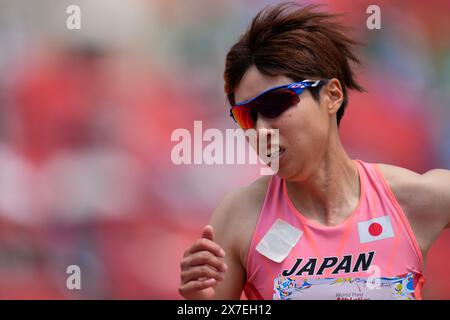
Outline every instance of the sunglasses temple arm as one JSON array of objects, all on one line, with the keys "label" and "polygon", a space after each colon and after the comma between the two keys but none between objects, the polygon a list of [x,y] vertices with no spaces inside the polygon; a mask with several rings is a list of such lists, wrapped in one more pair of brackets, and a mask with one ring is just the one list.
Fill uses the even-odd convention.
[{"label": "sunglasses temple arm", "polygon": [[237,122],[232,112],[232,111],[231,107],[229,111],[229,115],[233,120],[233,121],[237,123]]}]

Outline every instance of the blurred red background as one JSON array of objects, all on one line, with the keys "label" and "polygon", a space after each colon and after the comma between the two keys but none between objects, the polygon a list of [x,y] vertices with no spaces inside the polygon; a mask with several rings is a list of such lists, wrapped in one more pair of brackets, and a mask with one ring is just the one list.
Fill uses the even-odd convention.
[{"label": "blurred red background", "polygon": [[[227,50],[244,30],[254,14],[271,1],[206,0],[58,1],[45,0],[36,2],[10,0],[0,3],[0,97],[0,298],[69,299],[178,299],[179,261],[183,252],[198,236],[214,208],[227,191],[252,182],[259,174],[259,167],[248,165],[218,166],[196,165],[174,165],[171,160],[171,133],[178,128],[193,130],[193,120],[203,120],[203,128],[235,128],[228,116],[222,81],[223,64]],[[343,142],[351,156],[365,161],[395,164],[422,173],[433,168],[450,168],[450,93],[450,40],[448,36],[450,2],[434,0],[425,2],[397,1],[378,1],[382,19],[381,30],[368,30],[366,25],[368,1],[324,1],[324,9],[348,14],[344,21],[354,28],[354,34],[366,44],[359,52],[363,65],[357,75],[368,92],[350,95],[350,102],[340,129]],[[450,299],[449,253],[450,234],[447,229],[428,253],[424,297],[430,299]],[[77,3],[82,11],[82,30],[67,30],[66,7]],[[73,264],[81,267],[82,291],[66,289],[66,268]]]}]

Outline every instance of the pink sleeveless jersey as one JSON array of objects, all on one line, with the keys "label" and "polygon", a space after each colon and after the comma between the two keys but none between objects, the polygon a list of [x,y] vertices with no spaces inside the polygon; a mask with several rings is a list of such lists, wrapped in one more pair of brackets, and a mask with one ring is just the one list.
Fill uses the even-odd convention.
[{"label": "pink sleeveless jersey", "polygon": [[405,215],[376,165],[354,160],[359,172],[360,186],[360,199],[357,208],[342,224],[335,226],[323,226],[308,220],[296,209],[288,196],[284,180],[275,175],[271,178],[263,205],[249,249],[247,261],[247,277],[244,289],[248,299],[332,299],[343,300],[358,299],[421,299],[421,289],[424,282],[422,271],[422,254]]}]

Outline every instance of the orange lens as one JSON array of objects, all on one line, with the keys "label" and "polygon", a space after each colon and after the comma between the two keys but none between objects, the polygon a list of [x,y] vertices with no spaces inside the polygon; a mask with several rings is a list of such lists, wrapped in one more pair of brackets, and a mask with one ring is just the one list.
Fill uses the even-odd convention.
[{"label": "orange lens", "polygon": [[277,117],[286,110],[299,102],[299,97],[295,92],[284,89],[279,89],[268,92],[256,99],[246,104],[232,107],[232,113],[235,120],[242,129],[254,128],[257,116],[256,112],[267,118],[275,118]]},{"label": "orange lens", "polygon": [[233,116],[239,126],[243,129],[249,129],[254,127],[254,123],[251,114],[251,108],[250,108],[246,106],[237,106],[232,108],[232,110]]}]

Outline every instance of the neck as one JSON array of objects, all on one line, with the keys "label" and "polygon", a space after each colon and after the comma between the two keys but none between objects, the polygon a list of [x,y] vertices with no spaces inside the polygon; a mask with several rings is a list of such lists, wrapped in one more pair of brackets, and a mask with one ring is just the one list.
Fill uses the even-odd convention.
[{"label": "neck", "polygon": [[287,189],[289,196],[297,209],[306,217],[319,223],[327,226],[340,224],[355,210],[359,202],[360,194],[360,186],[357,167],[346,153],[340,142],[338,135],[336,134],[328,146],[324,155],[310,171],[312,172],[305,178],[297,180],[286,181]]}]

